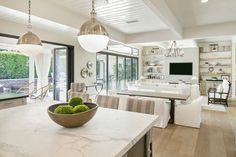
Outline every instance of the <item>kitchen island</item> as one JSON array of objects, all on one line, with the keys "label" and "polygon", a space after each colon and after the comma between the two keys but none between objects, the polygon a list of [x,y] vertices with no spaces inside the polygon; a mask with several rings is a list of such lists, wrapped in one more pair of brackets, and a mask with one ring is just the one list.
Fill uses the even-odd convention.
[{"label": "kitchen island", "polygon": [[29,96],[25,94],[13,93],[0,93],[0,109],[2,109],[14,107],[18,106],[25,105],[27,104],[27,100],[25,99]]},{"label": "kitchen island", "polygon": [[28,105],[2,110],[0,112],[0,156],[3,157],[120,157],[125,156],[132,157],[145,157],[152,154],[151,151],[151,145],[150,130],[154,125],[158,118],[158,116],[144,114],[124,111],[102,108],[99,107],[97,112],[93,119],[83,126],[76,128],[65,128],[58,125],[51,120],[47,114],[47,109],[48,105],[44,105],[40,104]]}]

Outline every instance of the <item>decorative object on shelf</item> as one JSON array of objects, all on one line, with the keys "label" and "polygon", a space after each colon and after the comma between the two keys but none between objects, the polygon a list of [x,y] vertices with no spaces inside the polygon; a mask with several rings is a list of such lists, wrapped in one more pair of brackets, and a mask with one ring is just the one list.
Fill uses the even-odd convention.
[{"label": "decorative object on shelf", "polygon": [[212,80],[217,80],[219,78],[215,77],[212,77]]},{"label": "decorative object on shelf", "polygon": [[146,71],[150,73],[153,72],[153,68],[150,68]]},{"label": "decorative object on shelf", "polygon": [[90,78],[93,74],[93,72],[91,71],[90,72],[89,70],[88,75]]},{"label": "decorative object on shelf", "polygon": [[218,72],[218,74],[223,74],[224,72],[222,68],[220,68]]},{"label": "decorative object on shelf", "polygon": [[209,67],[208,69],[210,73],[211,71],[211,74],[214,70],[214,68],[213,67]]},{"label": "decorative object on shelf", "polygon": [[184,56],[184,52],[182,48],[177,47],[177,42],[175,41],[173,41],[170,46],[170,48],[168,48],[166,53],[165,56],[168,57],[183,57]]},{"label": "decorative object on shelf", "polygon": [[230,81],[230,75],[221,75],[221,79],[223,80],[227,80]]},{"label": "decorative object on shelf", "polygon": [[92,68],[93,64],[92,62],[88,61],[87,64],[87,68],[90,69]]},{"label": "decorative object on shelf", "polygon": [[81,71],[81,76],[82,78],[86,78],[87,77],[89,72],[87,68],[83,68]]},{"label": "decorative object on shelf", "polygon": [[213,52],[219,51],[218,50],[218,46],[219,48],[218,44],[210,44],[210,51]]},{"label": "decorative object on shelf", "polygon": [[96,16],[96,14],[94,4],[94,0],[92,0],[92,10],[90,14],[91,14],[91,19],[83,24],[80,29],[80,31],[78,35],[78,40],[80,44],[86,51],[94,53],[101,51],[106,48],[109,41],[109,37],[107,32],[105,28],[102,24],[101,22],[97,21]]},{"label": "decorative object on shelf", "polygon": [[[19,49],[22,51],[32,51],[37,54],[41,52],[40,50],[42,49],[42,43],[40,39],[36,34],[32,33],[31,14],[31,0],[29,0],[28,3],[28,22],[27,29],[28,27],[28,32],[19,37],[17,44],[19,45]],[[26,52],[29,53],[31,52]]]}]

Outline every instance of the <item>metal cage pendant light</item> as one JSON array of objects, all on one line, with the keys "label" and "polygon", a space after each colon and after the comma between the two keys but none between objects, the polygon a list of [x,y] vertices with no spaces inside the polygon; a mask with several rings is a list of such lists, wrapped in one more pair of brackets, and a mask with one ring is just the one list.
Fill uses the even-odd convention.
[{"label": "metal cage pendant light", "polygon": [[39,37],[35,34],[31,32],[32,28],[31,21],[31,0],[29,0],[28,3],[28,24],[27,29],[28,27],[28,32],[19,37],[17,44],[21,46],[22,49],[26,49],[30,47],[30,48],[39,47],[39,46],[42,47],[42,43]]},{"label": "metal cage pendant light", "polygon": [[92,10],[90,14],[91,14],[91,19],[83,24],[80,29],[80,31],[78,34],[78,40],[82,48],[89,52],[95,53],[101,51],[106,48],[109,41],[109,36],[105,28],[102,24],[102,23],[97,20],[96,19],[96,14],[94,4],[94,0],[92,0]]},{"label": "metal cage pendant light", "polygon": [[168,48],[166,53],[165,56],[168,57],[183,57],[184,56],[184,52],[182,48],[177,47],[177,42],[175,41],[173,41],[170,46],[170,48]]}]

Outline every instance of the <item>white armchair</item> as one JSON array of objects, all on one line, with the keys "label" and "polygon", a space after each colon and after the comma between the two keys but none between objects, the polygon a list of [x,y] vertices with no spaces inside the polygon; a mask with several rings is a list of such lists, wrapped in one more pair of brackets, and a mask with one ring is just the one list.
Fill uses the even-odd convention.
[{"label": "white armchair", "polygon": [[198,128],[200,128],[201,118],[201,106],[203,98],[203,97],[200,96],[192,101],[185,103],[187,104],[176,105],[175,110],[175,124],[186,126]]}]

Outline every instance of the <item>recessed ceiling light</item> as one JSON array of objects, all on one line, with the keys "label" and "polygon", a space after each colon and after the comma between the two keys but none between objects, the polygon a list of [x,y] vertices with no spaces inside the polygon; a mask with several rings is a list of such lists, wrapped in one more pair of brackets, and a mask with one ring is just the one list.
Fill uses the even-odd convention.
[{"label": "recessed ceiling light", "polygon": [[207,0],[201,0],[201,3],[207,3],[209,1]]}]

